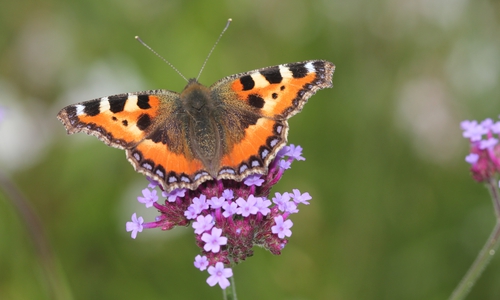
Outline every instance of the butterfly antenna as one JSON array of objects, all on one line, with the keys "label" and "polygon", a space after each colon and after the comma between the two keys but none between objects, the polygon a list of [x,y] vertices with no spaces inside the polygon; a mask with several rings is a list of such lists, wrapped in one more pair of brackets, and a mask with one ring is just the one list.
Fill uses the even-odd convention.
[{"label": "butterfly antenna", "polygon": [[203,64],[196,79],[197,80],[198,80],[208,60],[216,46],[227,29],[232,21],[231,17],[227,22],[224,28],[220,34],[218,38],[210,51]]},{"label": "butterfly antenna", "polygon": [[181,76],[184,80],[188,81],[186,77],[175,67],[168,61],[160,55],[144,42],[141,40],[139,36],[135,36],[135,39],[140,42],[140,43],[151,51],[157,56],[161,59],[166,63]]}]

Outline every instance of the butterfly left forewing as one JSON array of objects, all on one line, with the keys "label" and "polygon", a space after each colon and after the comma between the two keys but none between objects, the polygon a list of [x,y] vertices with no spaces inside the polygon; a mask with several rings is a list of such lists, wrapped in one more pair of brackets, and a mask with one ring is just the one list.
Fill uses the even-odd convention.
[{"label": "butterfly left forewing", "polygon": [[267,174],[267,167],[276,154],[287,142],[288,125],[287,120],[302,109],[307,100],[318,90],[332,86],[332,78],[335,67],[331,62],[320,60],[286,64],[270,67],[226,77],[211,86],[213,97],[219,97],[224,111],[224,127],[231,128],[238,128],[238,130],[225,130],[226,150],[222,157],[219,178],[228,178],[240,180],[251,174]]},{"label": "butterfly left forewing", "polygon": [[121,149],[126,149],[135,146],[145,138],[154,126],[154,121],[161,112],[162,103],[164,98],[174,97],[176,93],[165,91],[146,91],[144,92],[121,94],[99,98],[65,107],[58,113],[57,117],[65,126],[68,134],[83,132],[95,136],[110,146]]}]

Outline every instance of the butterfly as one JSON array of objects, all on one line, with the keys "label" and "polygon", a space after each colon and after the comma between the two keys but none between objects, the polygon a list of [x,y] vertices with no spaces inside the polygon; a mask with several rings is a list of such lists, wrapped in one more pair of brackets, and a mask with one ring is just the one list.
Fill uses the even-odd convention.
[{"label": "butterfly", "polygon": [[302,110],[308,99],[320,89],[332,87],[332,78],[335,67],[331,62],[323,60],[311,60],[279,65],[228,76],[208,87],[201,84],[195,79],[190,79],[181,93],[165,90],[153,90],[112,95],[67,106],[58,113],[57,117],[66,128],[68,134],[82,132],[95,136],[109,146],[125,150],[127,158],[137,172],[142,173],[159,182],[167,192],[177,188],[195,189],[205,181],[225,179],[240,181],[252,174],[267,174],[269,164],[277,154],[287,143],[288,119]]}]

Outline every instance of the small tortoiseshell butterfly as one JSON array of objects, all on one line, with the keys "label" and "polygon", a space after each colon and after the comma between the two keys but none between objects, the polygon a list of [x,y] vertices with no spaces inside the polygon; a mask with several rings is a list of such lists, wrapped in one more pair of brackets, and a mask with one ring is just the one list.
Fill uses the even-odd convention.
[{"label": "small tortoiseshell butterfly", "polygon": [[311,60],[259,69],[226,77],[207,87],[190,78],[182,93],[165,90],[153,90],[108,96],[68,106],[62,109],[57,116],[67,129],[68,134],[83,132],[95,136],[109,146],[125,150],[127,158],[137,171],[157,180],[166,191],[181,188],[195,189],[205,181],[215,179],[227,179],[241,181],[251,174],[267,174],[268,166],[279,150],[287,144],[288,119],[300,111],[311,96],[320,89],[332,87],[332,78],[335,67],[331,62],[320,60]]}]

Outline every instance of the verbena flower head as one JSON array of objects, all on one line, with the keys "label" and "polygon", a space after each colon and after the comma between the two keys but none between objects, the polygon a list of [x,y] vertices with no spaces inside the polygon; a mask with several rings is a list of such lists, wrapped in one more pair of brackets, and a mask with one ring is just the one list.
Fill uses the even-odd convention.
[{"label": "verbena flower head", "polygon": [[162,188],[150,178],[148,187],[142,191],[142,195],[137,200],[149,207],[154,207],[160,213],[153,222],[144,222],[142,217],[132,216],[132,221],[127,223],[126,230],[132,233],[132,239],[145,228],[157,228],[168,230],[176,226],[185,226],[191,224],[194,231],[196,242],[202,254],[195,257],[194,266],[202,271],[207,270],[210,275],[206,282],[211,286],[218,284],[223,289],[230,285],[227,279],[232,276],[232,271],[229,267],[238,263],[253,255],[253,246],[260,246],[278,256],[288,242],[286,238],[291,236],[292,221],[288,219],[290,214],[297,213],[299,204],[308,204],[311,196],[296,189],[291,192],[276,193],[272,199],[268,198],[271,189],[279,180],[294,160],[305,160],[300,146],[289,145],[283,148],[269,166],[268,175],[252,175],[239,182],[231,180],[215,180],[204,182],[196,190],[176,189],[168,193],[162,190],[163,200],[159,200],[155,188]]},{"label": "verbena flower head", "polygon": [[479,182],[484,182],[499,174],[500,168],[500,147],[498,138],[500,133],[500,121],[494,122],[489,118],[479,123],[476,121],[468,121],[468,120],[461,122],[461,127],[463,130],[463,137],[468,138],[471,146],[471,152],[465,157],[465,161],[471,165],[471,171],[474,179]]}]

